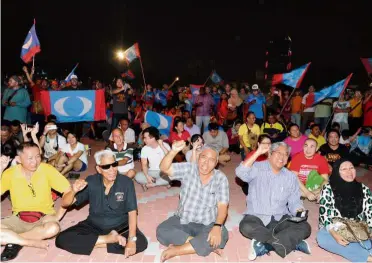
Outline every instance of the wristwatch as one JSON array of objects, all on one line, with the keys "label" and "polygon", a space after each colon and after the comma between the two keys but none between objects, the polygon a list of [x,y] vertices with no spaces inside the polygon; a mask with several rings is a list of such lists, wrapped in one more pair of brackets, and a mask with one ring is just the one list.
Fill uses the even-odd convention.
[{"label": "wristwatch", "polygon": [[217,226],[222,227],[222,224],[215,223],[214,226]]},{"label": "wristwatch", "polygon": [[128,237],[128,241],[136,242],[137,241],[137,237],[135,236],[131,237]]}]

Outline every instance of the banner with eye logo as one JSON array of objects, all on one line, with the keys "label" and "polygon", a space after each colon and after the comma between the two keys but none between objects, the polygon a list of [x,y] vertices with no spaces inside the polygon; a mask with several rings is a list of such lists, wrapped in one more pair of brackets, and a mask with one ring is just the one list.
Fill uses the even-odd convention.
[{"label": "banner with eye logo", "polygon": [[57,122],[62,123],[68,122],[97,121],[106,120],[106,110],[104,90],[92,90],[70,91],[41,91],[41,102],[46,116],[52,114],[57,117]]}]

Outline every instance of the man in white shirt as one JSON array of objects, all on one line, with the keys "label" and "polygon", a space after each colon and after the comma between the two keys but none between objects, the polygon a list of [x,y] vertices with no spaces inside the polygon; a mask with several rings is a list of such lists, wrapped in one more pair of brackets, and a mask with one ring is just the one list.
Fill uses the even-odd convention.
[{"label": "man in white shirt", "polygon": [[349,129],[348,119],[348,115],[350,111],[350,103],[349,101],[345,101],[344,97],[343,93],[338,100],[333,103],[334,115],[332,122],[336,122],[340,124],[340,131],[347,130]]},{"label": "man in white shirt", "polygon": [[208,147],[213,148],[219,153],[219,157],[218,160],[220,164],[225,165],[232,159],[228,153],[229,144],[227,134],[223,131],[219,130],[219,128],[218,124],[214,123],[210,123],[208,127],[208,132],[203,133],[203,138],[205,142],[205,143]]},{"label": "man in white shirt", "polygon": [[143,187],[144,191],[152,187],[165,185],[169,185],[169,181],[163,179],[159,166],[161,161],[168,152],[170,150],[170,146],[159,139],[160,137],[159,130],[156,128],[151,126],[143,130],[143,138],[145,145],[141,151],[141,160],[142,172],[138,172],[135,177],[135,180]]},{"label": "man in white shirt", "polygon": [[196,125],[193,123],[193,121],[191,117],[188,117],[186,120],[186,125],[184,127],[185,130],[189,132],[191,138],[194,134],[201,134],[200,132],[200,128]]},{"label": "man in white shirt", "polygon": [[[133,129],[129,127],[129,120],[126,118],[122,118],[124,119],[120,119],[119,122],[118,128],[120,128],[123,132],[124,136],[124,140],[128,145],[128,147],[133,148],[136,140],[135,139],[135,133]],[[113,141],[112,132],[109,138],[110,141]]]}]

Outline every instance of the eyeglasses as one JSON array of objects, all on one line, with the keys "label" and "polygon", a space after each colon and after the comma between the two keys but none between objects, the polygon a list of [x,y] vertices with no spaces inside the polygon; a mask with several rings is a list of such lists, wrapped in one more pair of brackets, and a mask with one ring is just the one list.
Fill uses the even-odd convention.
[{"label": "eyeglasses", "polygon": [[348,167],[350,168],[346,168],[340,169],[340,172],[344,172],[348,170],[351,171],[355,170],[355,167]]},{"label": "eyeglasses", "polygon": [[273,151],[273,153],[275,153],[279,155],[280,157],[287,158],[289,157],[288,153],[282,153],[278,151]]},{"label": "eyeglasses", "polygon": [[36,197],[36,193],[33,187],[32,183],[31,182],[28,186],[31,191],[33,197]]},{"label": "eyeglasses", "polygon": [[104,165],[100,165],[98,166],[104,170],[107,170],[111,168],[112,167],[114,168],[118,166],[118,161],[116,161],[113,163]]}]

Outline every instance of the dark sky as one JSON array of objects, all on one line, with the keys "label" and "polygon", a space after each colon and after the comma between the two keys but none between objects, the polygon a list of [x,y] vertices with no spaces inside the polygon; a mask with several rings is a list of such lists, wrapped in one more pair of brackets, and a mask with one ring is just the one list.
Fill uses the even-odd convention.
[{"label": "dark sky", "polygon": [[[34,18],[36,18],[36,28],[42,50],[36,57],[36,65],[48,72],[50,77],[64,78],[78,61],[80,63],[76,73],[85,80],[89,75],[94,79],[112,80],[125,67],[114,58],[114,51],[121,47],[125,49],[138,41],[147,82],[157,85],[172,81],[175,76],[180,76],[182,83],[203,83],[213,67],[225,81],[244,80],[250,83],[255,82],[255,70],[264,68],[265,52],[269,40],[288,35],[292,38],[293,66],[299,66],[311,61],[312,63],[303,85],[312,83],[319,88],[333,83],[354,72],[352,84],[366,85],[367,81],[366,73],[359,59],[361,57],[372,57],[371,6],[370,1],[354,1],[362,3],[355,4],[350,1],[283,1],[251,0],[251,4],[239,5],[226,2],[220,6],[215,2],[204,6],[187,1],[188,4],[181,4],[174,0],[172,5],[152,1],[150,5],[140,4],[136,1],[76,1],[37,1],[3,0],[2,5],[2,73],[14,73],[20,70],[23,64],[19,56],[22,44]],[[140,78],[140,68],[137,60],[130,65],[136,76]]]}]

